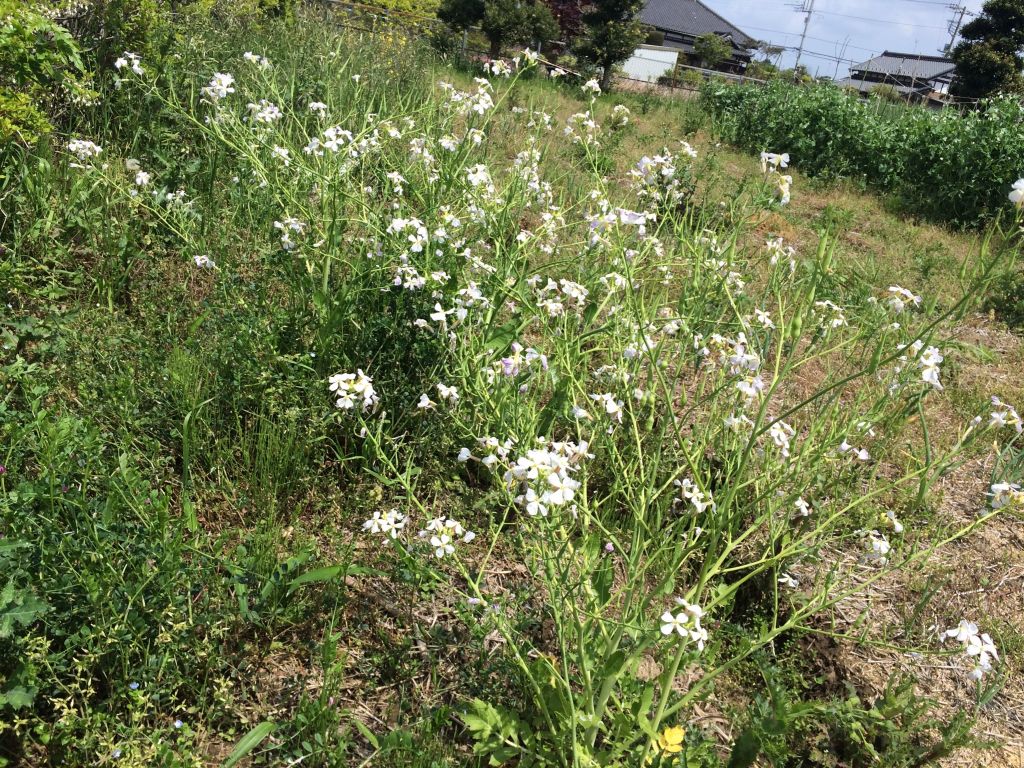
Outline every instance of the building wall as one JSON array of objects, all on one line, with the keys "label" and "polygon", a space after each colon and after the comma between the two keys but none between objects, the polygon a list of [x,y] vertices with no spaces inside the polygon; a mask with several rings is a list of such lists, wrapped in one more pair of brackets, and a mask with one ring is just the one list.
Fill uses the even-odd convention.
[{"label": "building wall", "polygon": [[679,49],[661,46],[641,45],[636,50],[632,56],[624,63],[623,68],[628,77],[649,82],[656,82],[659,77],[674,70],[680,53]]}]

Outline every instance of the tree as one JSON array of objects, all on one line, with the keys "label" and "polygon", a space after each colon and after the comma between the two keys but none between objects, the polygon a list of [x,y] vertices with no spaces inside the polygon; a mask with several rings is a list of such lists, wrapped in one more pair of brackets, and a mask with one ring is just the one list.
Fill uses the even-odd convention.
[{"label": "tree", "polygon": [[579,36],[582,30],[582,5],[581,0],[545,0],[545,4],[551,9],[562,31],[562,40],[572,40]]},{"label": "tree", "polygon": [[779,75],[779,71],[777,67],[769,61],[752,61],[746,68],[744,75],[748,77],[763,80],[776,79]]},{"label": "tree", "polygon": [[613,67],[629,58],[646,37],[649,30],[636,18],[644,5],[644,0],[594,0],[583,12],[584,33],[578,40],[574,50],[581,59],[603,69],[601,85],[606,92],[610,87]]},{"label": "tree", "polygon": [[490,56],[496,59],[500,54],[503,46],[511,44],[522,44],[553,39],[559,34],[559,27],[549,8],[541,2],[534,2],[530,0],[444,0],[438,11],[438,17],[453,29],[462,30],[479,25],[488,39],[490,46]]},{"label": "tree", "polygon": [[961,41],[953,50],[952,57],[956,64],[956,75],[950,90],[954,95],[973,98],[982,98],[999,92],[1020,91],[1024,82],[1020,74],[1024,61],[1021,54],[1024,49],[1024,4],[1019,0],[987,0],[978,16],[961,29]]},{"label": "tree", "polygon": [[714,33],[707,33],[696,37],[694,44],[694,52],[706,68],[714,69],[732,57],[733,46],[729,41]]}]

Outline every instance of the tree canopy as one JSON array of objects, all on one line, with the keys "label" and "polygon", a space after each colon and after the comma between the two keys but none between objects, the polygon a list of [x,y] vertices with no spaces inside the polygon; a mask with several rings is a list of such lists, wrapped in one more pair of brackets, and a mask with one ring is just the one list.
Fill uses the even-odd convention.
[{"label": "tree canopy", "polygon": [[1021,91],[1024,84],[1021,75],[1024,59],[1021,54],[1024,49],[1024,4],[1019,0],[987,0],[978,16],[961,29],[962,40],[953,50],[952,57],[956,64],[956,76],[951,88],[952,94],[965,97],[981,98],[1000,92]]},{"label": "tree canopy", "polygon": [[708,68],[715,69],[724,62],[731,58],[733,47],[731,43],[719,35],[712,33],[707,33],[696,37],[694,44],[694,52]]},{"label": "tree canopy", "polygon": [[560,32],[559,27],[551,11],[543,2],[526,0],[444,0],[438,11],[438,17],[452,28],[462,30],[478,24],[490,42],[490,56],[499,57],[502,46],[517,43],[533,43],[557,38]]},{"label": "tree canopy", "polygon": [[594,0],[582,13],[584,32],[576,44],[575,51],[580,58],[603,69],[602,89],[607,90],[610,85],[613,67],[629,58],[646,37],[649,30],[637,19],[644,4],[643,0]]}]

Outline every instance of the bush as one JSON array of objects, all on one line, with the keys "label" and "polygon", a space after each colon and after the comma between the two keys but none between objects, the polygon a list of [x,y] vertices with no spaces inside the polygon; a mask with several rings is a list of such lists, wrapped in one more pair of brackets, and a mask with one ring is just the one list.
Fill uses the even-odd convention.
[{"label": "bush", "polygon": [[861,179],[879,190],[900,195],[913,212],[958,226],[977,226],[1006,207],[1010,182],[1018,178],[1024,165],[1024,137],[1017,128],[1024,119],[1024,107],[1008,97],[983,103],[977,110],[962,114],[950,109],[936,112],[915,108],[879,111],[855,96],[828,84],[798,88],[783,82],[772,82],[766,86],[709,84],[702,93],[702,100],[715,120],[716,128],[723,138],[750,151],[788,152],[802,172],[814,175]]},{"label": "bush", "polygon": [[0,0],[0,150],[11,141],[29,147],[52,128],[45,109],[61,93],[82,93],[79,78],[83,73],[83,66],[78,47],[67,30],[41,14],[22,4]]}]

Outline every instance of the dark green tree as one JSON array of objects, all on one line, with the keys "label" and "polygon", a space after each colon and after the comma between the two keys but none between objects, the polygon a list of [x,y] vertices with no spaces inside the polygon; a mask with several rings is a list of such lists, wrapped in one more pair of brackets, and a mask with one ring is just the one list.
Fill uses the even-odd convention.
[{"label": "dark green tree", "polygon": [[1024,3],[1020,0],[987,0],[980,14],[961,29],[961,41],[953,50],[952,57],[956,64],[956,75],[950,90],[954,95],[973,98],[983,98],[999,92],[1020,92],[1024,83],[1020,74],[1024,63]]},{"label": "dark green tree", "polygon": [[489,41],[491,58],[499,56],[504,45],[525,44],[556,39],[560,32],[558,24],[549,8],[543,2],[527,0],[444,0],[438,11],[438,17],[453,29],[464,30],[473,26],[480,26]]},{"label": "dark green tree", "polygon": [[649,31],[637,18],[644,4],[643,0],[594,0],[584,11],[582,17],[584,32],[575,45],[576,54],[583,60],[601,68],[603,72],[601,85],[606,92],[610,87],[613,67],[629,58],[646,37]]},{"label": "dark green tree", "polygon": [[733,47],[731,43],[719,35],[712,33],[707,33],[696,37],[694,44],[694,52],[706,68],[715,69],[723,63],[731,58]]}]

